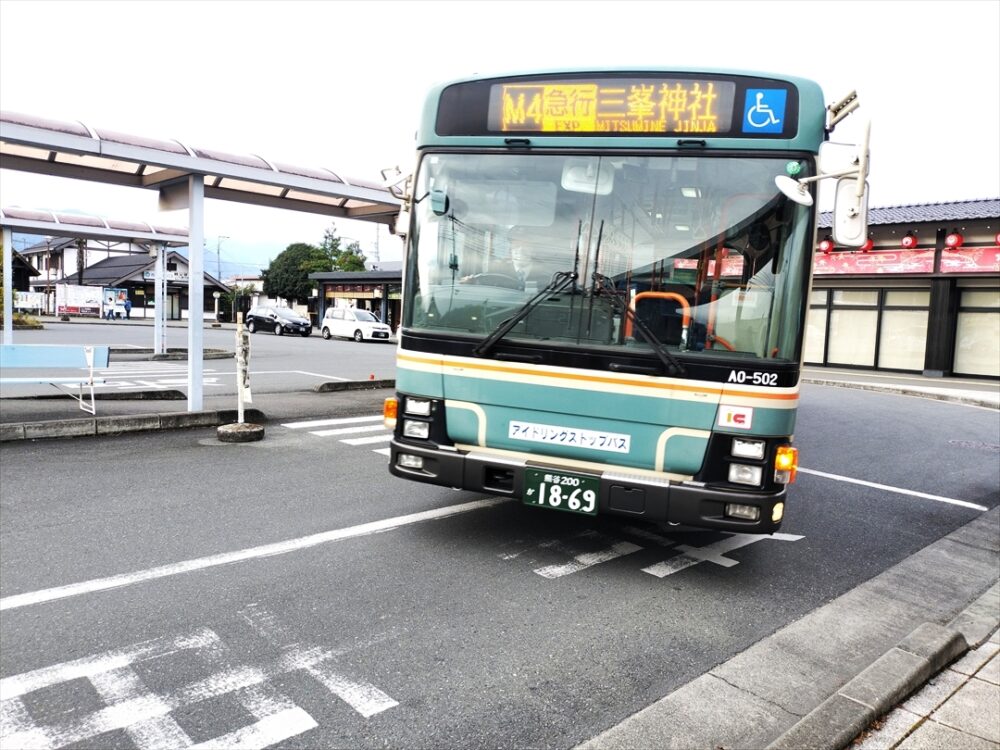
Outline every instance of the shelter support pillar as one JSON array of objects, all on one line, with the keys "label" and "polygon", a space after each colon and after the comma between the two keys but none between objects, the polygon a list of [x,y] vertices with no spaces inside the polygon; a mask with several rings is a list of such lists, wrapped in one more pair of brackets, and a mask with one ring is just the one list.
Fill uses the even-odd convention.
[{"label": "shelter support pillar", "polygon": [[154,310],[154,354],[166,354],[166,331],[167,301],[166,267],[167,249],[166,245],[155,244],[156,260],[154,271],[154,298],[156,302]]},{"label": "shelter support pillar", "polygon": [[8,345],[13,343],[13,259],[12,230],[5,225],[2,229],[3,261],[3,343]]},{"label": "shelter support pillar", "polygon": [[188,176],[189,246],[188,315],[188,411],[193,412],[203,410],[203,360],[204,314],[204,178],[201,174]]}]

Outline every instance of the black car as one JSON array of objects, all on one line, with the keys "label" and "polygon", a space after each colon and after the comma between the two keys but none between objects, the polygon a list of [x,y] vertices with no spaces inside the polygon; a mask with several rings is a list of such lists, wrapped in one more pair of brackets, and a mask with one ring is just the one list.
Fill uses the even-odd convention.
[{"label": "black car", "polygon": [[246,314],[245,321],[248,331],[253,334],[260,330],[270,331],[277,335],[282,335],[286,333],[297,333],[304,337],[309,336],[312,331],[312,325],[310,321],[288,308],[269,306],[257,306],[250,309]]}]

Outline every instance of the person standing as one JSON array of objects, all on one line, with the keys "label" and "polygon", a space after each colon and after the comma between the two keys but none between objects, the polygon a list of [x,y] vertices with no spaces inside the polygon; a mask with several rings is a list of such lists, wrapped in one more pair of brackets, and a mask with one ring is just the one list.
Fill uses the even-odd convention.
[{"label": "person standing", "polygon": [[125,316],[126,320],[130,320],[130,312],[132,308],[132,304],[129,298],[126,297],[124,304]]}]

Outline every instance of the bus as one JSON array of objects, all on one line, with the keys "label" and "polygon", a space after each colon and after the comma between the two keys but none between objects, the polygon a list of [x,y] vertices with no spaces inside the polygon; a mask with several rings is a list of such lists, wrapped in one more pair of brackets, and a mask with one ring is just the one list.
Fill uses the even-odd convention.
[{"label": "bus", "polygon": [[475,77],[439,85],[426,98],[417,136],[417,169],[394,186],[405,207],[396,231],[406,234],[401,325],[398,332],[396,396],[385,401],[385,422],[393,430],[388,471],[400,478],[517,499],[537,508],[746,533],[774,533],[781,525],[788,486],[795,479],[798,457],[793,441],[817,221],[816,186],[822,178],[837,177],[834,231],[840,244],[863,245],[867,208],[867,129],[862,147],[828,143],[832,128],[858,106],[856,93],[828,107],[817,83],[793,77],[735,71],[587,69]]}]

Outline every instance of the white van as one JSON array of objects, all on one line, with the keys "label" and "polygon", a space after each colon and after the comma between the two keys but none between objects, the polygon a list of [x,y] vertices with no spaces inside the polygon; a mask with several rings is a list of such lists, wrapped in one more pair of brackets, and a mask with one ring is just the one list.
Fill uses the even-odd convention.
[{"label": "white van", "polygon": [[388,340],[391,333],[389,326],[382,323],[370,312],[362,309],[346,308],[328,308],[321,324],[321,333],[324,339],[335,337],[352,338],[356,341],[361,342],[367,340]]}]

